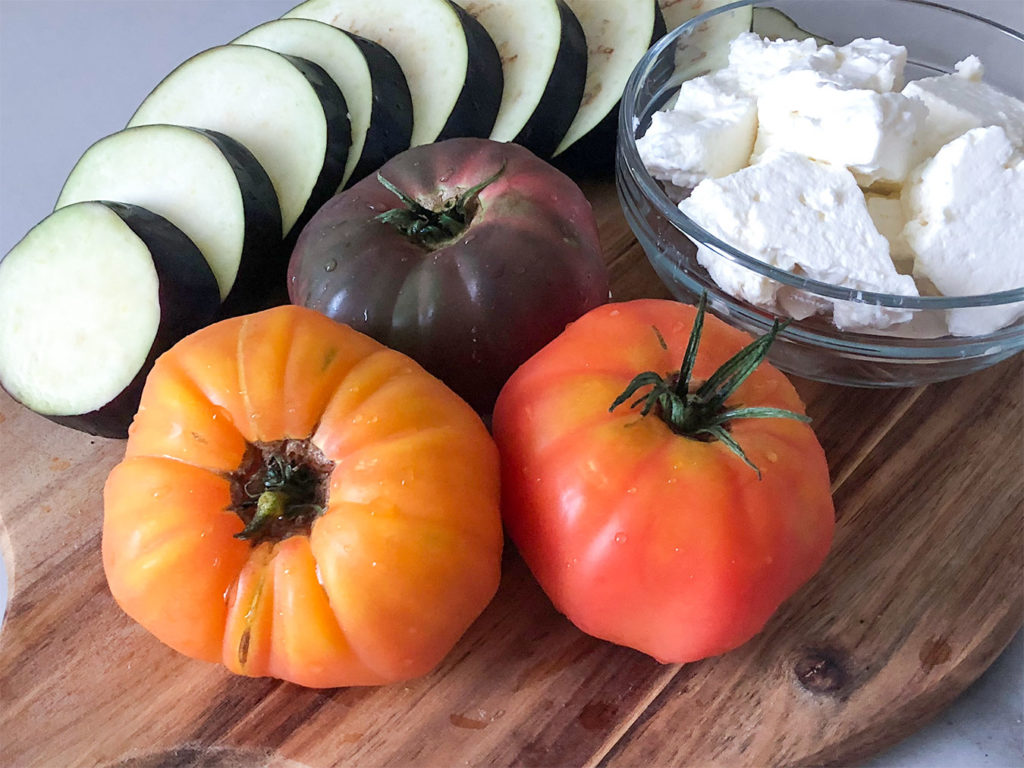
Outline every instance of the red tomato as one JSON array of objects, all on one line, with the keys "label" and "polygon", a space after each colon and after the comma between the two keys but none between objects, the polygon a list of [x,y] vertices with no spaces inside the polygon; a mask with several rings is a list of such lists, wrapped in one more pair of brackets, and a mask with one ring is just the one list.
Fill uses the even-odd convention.
[{"label": "red tomato", "polygon": [[[679,370],[697,314],[693,307],[669,301],[643,300],[598,307],[568,327],[565,332],[518,369],[501,392],[494,411],[493,429],[502,459],[503,517],[509,534],[553,604],[584,632],[649,653],[663,662],[687,662],[728,651],[755,635],[780,604],[821,567],[833,537],[834,513],[825,454],[808,424],[791,418],[737,418],[688,438],[666,421],[674,372]],[[787,378],[766,363],[756,367],[720,405],[700,393],[699,385],[751,341],[745,334],[708,315],[704,320],[703,339],[692,365],[690,420],[713,422],[727,408],[771,408],[804,414],[803,404]],[[640,403],[609,408],[642,371],[641,385],[662,381],[662,399],[646,398],[644,385],[634,392],[650,412],[642,417]],[[734,440],[744,457],[728,447]]]}]

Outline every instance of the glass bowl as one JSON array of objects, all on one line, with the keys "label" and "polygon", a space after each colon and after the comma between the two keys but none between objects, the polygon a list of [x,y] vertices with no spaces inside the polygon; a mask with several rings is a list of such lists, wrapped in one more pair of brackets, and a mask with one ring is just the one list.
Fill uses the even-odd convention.
[{"label": "glass bowl", "polygon": [[723,320],[756,336],[767,332],[780,309],[759,307],[724,292],[697,261],[697,244],[736,266],[778,283],[783,291],[815,303],[872,305],[902,313],[910,320],[883,330],[838,330],[827,314],[792,320],[770,350],[769,360],[785,372],[815,380],[851,386],[884,387],[914,386],[956,378],[988,367],[1024,350],[1024,316],[1007,326],[981,336],[952,336],[946,329],[949,314],[969,319],[971,315],[1003,311],[1024,299],[1024,286],[987,295],[952,297],[917,297],[865,292],[819,282],[770,266],[717,239],[681,212],[661,184],[646,172],[635,143],[650,123],[650,115],[674,97],[681,82],[725,65],[732,30],[757,7],[775,8],[788,16],[802,29],[841,45],[859,37],[881,37],[908,49],[907,81],[952,71],[956,62],[974,53],[985,63],[985,82],[1018,98],[1024,98],[1024,35],[981,17],[928,2],[907,0],[748,0],[731,4],[690,20],[657,43],[638,64],[625,88],[619,118],[615,179],[625,216],[659,277],[677,299],[693,304],[706,291],[709,308]]}]

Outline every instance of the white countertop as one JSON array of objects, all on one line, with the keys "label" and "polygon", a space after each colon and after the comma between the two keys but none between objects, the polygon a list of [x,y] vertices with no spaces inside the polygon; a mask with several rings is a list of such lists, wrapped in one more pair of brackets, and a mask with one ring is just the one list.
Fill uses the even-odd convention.
[{"label": "white countertop", "polygon": [[[155,84],[189,55],[229,40],[253,26],[276,17],[296,3],[289,0],[0,0],[0,253],[6,253],[28,229],[50,212],[68,172],[90,142],[122,128],[136,107]],[[1024,765],[1024,633],[1020,633],[988,672],[928,726],[867,764],[867,768],[1019,768]],[[1024,3],[1020,0],[943,0],[947,4],[983,15],[1016,29],[1024,29]],[[0,567],[0,617],[7,601],[7,572]]]}]

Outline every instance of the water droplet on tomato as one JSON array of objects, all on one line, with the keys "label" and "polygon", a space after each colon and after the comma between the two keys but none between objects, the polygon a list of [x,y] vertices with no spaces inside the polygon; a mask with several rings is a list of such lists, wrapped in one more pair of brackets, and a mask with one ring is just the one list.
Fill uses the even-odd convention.
[{"label": "water droplet on tomato", "polygon": [[627,495],[628,494],[635,494],[637,493],[637,489],[636,487],[632,487],[626,490]]},{"label": "water droplet on tomato", "polygon": [[336,260],[330,258],[325,264],[323,269],[327,272],[331,272],[335,270],[337,266]]},{"label": "water droplet on tomato", "polygon": [[614,541],[618,544],[623,544],[627,542],[628,538],[626,533],[621,531],[615,534]]}]

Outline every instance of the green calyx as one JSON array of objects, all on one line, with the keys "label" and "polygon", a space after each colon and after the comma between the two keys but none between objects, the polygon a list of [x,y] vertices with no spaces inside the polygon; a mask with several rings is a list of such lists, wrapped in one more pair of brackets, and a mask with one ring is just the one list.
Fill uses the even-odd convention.
[{"label": "green calyx", "polygon": [[[729,432],[729,425],[733,420],[752,418],[785,418],[809,423],[809,417],[788,410],[770,407],[729,407],[725,403],[765,358],[772,343],[786,324],[775,321],[771,330],[738,352],[702,383],[691,381],[702,332],[706,306],[706,294],[702,294],[685,354],[679,372],[663,376],[657,372],[649,371],[638,374],[612,404],[608,411],[613,411],[644,387],[650,387],[649,391],[629,404],[631,410],[641,405],[640,416],[645,417],[652,412],[664,421],[674,433],[690,439],[722,442],[761,477],[761,473]],[[655,327],[655,333],[662,348],[668,349],[663,338]]]},{"label": "green calyx", "polygon": [[376,216],[375,219],[392,225],[408,238],[430,249],[434,249],[459,237],[468,226],[472,217],[473,208],[481,191],[498,179],[506,171],[504,163],[494,175],[463,192],[459,197],[446,200],[439,211],[427,208],[378,173],[377,178],[380,183],[399,198],[405,206],[386,211]]},{"label": "green calyx", "polygon": [[242,520],[249,519],[242,531],[234,535],[238,539],[256,542],[268,539],[281,539],[300,530],[308,530],[312,522],[324,512],[325,506],[317,500],[319,480],[315,472],[303,464],[290,461],[280,456],[273,455],[268,458],[263,476],[254,478],[243,488],[248,500],[239,505],[239,511],[246,513]]}]

